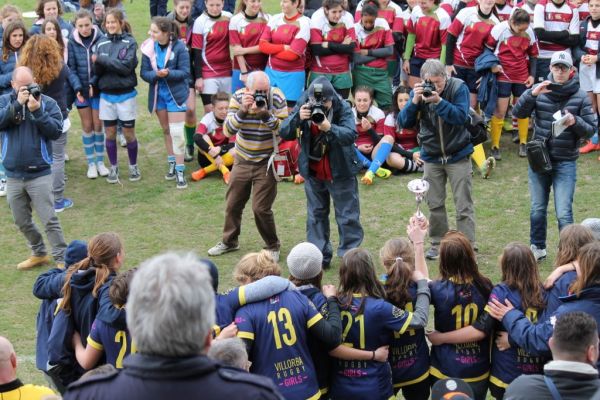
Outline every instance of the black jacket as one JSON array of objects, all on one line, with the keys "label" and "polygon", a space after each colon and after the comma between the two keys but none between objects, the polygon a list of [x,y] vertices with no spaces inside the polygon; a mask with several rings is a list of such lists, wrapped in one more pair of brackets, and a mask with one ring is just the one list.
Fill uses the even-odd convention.
[{"label": "black jacket", "polygon": [[[528,118],[535,112],[534,139],[548,139],[547,143],[551,160],[555,162],[576,160],[579,155],[579,141],[592,136],[597,128],[597,118],[587,94],[579,88],[579,78],[575,76],[558,89],[546,94],[541,94],[536,97],[532,95],[533,88],[525,91],[513,108],[513,115],[519,118]],[[568,128],[557,137],[552,137],[551,128],[554,120],[553,115],[557,110],[567,110],[576,117],[576,124]],[[548,80],[552,80],[551,73]]]},{"label": "black jacket", "polygon": [[279,400],[283,399],[269,378],[253,375],[240,370],[223,366],[205,356],[194,356],[186,358],[171,358],[138,354],[129,355],[124,361],[123,371],[93,377],[71,384],[63,398],[67,400],[91,399],[98,400],[116,400],[120,399],[135,400],[193,399],[214,400]]},{"label": "black jacket", "polygon": [[133,36],[127,33],[116,35],[109,35],[99,40],[96,49],[96,60],[94,64],[94,75],[91,84],[102,92],[114,94],[130,93],[137,85],[137,76],[135,70],[138,64],[138,59],[136,54],[137,48],[137,44]]}]

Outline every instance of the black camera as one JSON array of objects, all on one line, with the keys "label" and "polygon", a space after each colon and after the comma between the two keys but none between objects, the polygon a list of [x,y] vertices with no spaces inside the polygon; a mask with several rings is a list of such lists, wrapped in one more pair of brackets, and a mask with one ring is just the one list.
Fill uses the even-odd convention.
[{"label": "black camera", "polygon": [[33,84],[29,84],[26,88],[31,96],[37,101],[39,101],[41,96],[41,90],[38,84],[32,83]]},{"label": "black camera", "polygon": [[254,100],[255,103],[257,108],[264,108],[267,106],[268,100],[268,95],[267,91],[256,91],[253,96]]},{"label": "black camera", "polygon": [[431,93],[436,90],[436,88],[434,84],[431,81],[427,80],[426,79],[422,86],[423,91],[422,94],[423,97],[429,97],[433,94]]},{"label": "black camera", "polygon": [[357,121],[361,122],[363,118],[367,118],[368,116],[368,111],[363,113],[362,113],[357,110],[356,111],[356,117]]},{"label": "black camera", "polygon": [[311,119],[314,123],[319,124],[323,122],[326,118],[324,101],[323,94],[323,84],[314,84],[314,88],[313,96],[310,100],[308,104],[310,106],[311,114]]}]

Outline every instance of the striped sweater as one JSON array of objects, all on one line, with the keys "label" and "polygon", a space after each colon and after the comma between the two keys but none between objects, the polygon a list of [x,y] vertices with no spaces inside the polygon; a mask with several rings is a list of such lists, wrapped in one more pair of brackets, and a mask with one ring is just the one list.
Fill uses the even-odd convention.
[{"label": "striped sweater", "polygon": [[229,137],[237,135],[235,143],[236,154],[243,159],[248,161],[259,162],[268,158],[273,152],[273,132],[278,136],[281,123],[288,115],[286,100],[282,92],[277,88],[271,88],[271,105],[270,109],[272,116],[267,122],[263,122],[256,114],[249,112],[241,118],[239,113],[242,96],[246,89],[242,88],[234,93],[229,104],[228,115],[225,122],[223,131],[225,135]]}]

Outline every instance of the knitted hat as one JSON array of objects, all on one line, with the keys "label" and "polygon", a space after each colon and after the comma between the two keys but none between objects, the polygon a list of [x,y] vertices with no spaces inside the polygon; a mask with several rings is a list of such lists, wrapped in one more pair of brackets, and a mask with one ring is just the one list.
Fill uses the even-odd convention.
[{"label": "knitted hat", "polygon": [[287,264],[290,274],[294,277],[300,280],[308,280],[314,278],[321,272],[322,268],[323,255],[319,249],[314,244],[306,242],[302,242],[295,246],[290,252],[287,257]]},{"label": "knitted hat", "polygon": [[219,280],[219,276],[218,267],[210,260],[205,258],[201,258],[200,261],[206,265],[208,267],[212,282],[212,286],[215,292],[216,293],[218,289]]},{"label": "knitted hat", "polygon": [[65,267],[67,268],[76,263],[82,260],[88,256],[87,242],[80,240],[72,240],[67,247],[64,255]]},{"label": "knitted hat", "polygon": [[592,231],[594,236],[596,240],[600,240],[600,218],[588,218],[583,221],[582,221],[581,225],[582,225],[588,228]]}]

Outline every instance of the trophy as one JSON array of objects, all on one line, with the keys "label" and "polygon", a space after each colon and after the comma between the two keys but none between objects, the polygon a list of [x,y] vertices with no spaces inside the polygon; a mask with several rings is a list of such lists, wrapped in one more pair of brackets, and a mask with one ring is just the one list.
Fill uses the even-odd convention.
[{"label": "trophy", "polygon": [[420,205],[429,189],[430,185],[426,180],[422,179],[415,179],[410,181],[407,185],[408,189],[414,194],[415,194],[415,198],[417,206],[416,217],[420,219],[424,218],[424,214],[420,211]]}]

